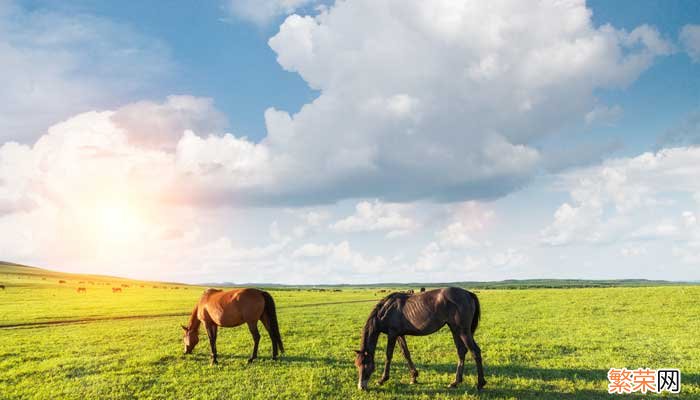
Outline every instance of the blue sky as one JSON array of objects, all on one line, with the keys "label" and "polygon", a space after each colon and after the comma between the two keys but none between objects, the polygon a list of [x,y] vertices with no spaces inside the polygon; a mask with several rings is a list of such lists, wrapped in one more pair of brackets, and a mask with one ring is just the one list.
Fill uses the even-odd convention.
[{"label": "blue sky", "polygon": [[9,89],[0,98],[0,207],[0,226],[17,234],[0,242],[0,249],[14,261],[53,266],[64,270],[121,273],[136,277],[197,281],[338,282],[483,280],[542,277],[699,279],[700,224],[696,226],[700,189],[694,178],[700,170],[700,117],[700,5],[693,1],[575,1],[526,7],[512,1],[490,7],[478,2],[448,3],[289,0],[186,2],[35,1],[10,1],[0,7],[0,59],[5,64],[0,82]]}]

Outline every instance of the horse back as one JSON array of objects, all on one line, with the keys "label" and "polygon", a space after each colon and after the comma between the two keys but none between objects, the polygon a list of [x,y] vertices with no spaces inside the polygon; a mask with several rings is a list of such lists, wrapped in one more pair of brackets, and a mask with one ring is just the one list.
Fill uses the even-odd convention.
[{"label": "horse back", "polygon": [[254,322],[260,319],[264,310],[265,301],[261,291],[256,289],[248,288],[236,289],[226,291],[213,289],[206,290],[203,295],[199,305],[199,319],[205,321],[210,321],[220,326],[229,327],[237,326],[247,322]]}]

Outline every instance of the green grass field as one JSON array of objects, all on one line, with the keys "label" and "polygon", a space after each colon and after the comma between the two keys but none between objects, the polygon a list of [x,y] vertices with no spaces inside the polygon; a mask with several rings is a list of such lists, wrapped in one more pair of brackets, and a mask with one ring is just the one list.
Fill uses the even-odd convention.
[{"label": "green grass field", "polygon": [[[93,399],[127,398],[208,399],[291,398],[422,399],[445,398],[516,399],[619,398],[607,393],[607,370],[611,367],[681,368],[683,398],[700,398],[700,286],[683,286],[505,290],[477,290],[482,306],[482,320],[475,337],[483,351],[487,385],[482,393],[475,392],[475,365],[467,358],[464,383],[457,389],[446,388],[453,378],[457,354],[447,328],[432,336],[406,338],[420,373],[418,385],[410,385],[407,367],[397,348],[390,381],[380,388],[375,384],[380,372],[375,373],[369,392],[357,391],[353,349],[358,348],[361,328],[372,306],[383,294],[376,289],[345,288],[341,291],[270,290],[276,301],[286,352],[279,361],[270,360],[270,342],[265,334],[261,341],[260,358],[250,365],[245,365],[253,344],[246,327],[221,329],[218,337],[219,365],[210,367],[208,343],[204,339],[191,356],[183,356],[180,327],[204,288],[88,276],[76,276],[10,266],[0,266],[0,283],[8,287],[0,293],[0,370],[0,399],[40,398]],[[377,354],[379,369],[383,363],[384,337]],[[127,284],[122,293],[112,293],[111,288]],[[87,294],[75,293],[78,286],[87,287]],[[60,324],[52,322],[86,320]]]}]

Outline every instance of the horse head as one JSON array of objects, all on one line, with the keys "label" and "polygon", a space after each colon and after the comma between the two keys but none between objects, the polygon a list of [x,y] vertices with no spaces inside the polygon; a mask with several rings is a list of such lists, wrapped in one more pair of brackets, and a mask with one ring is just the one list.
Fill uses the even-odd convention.
[{"label": "horse head", "polygon": [[363,390],[367,389],[369,380],[371,376],[375,369],[374,355],[366,351],[357,350],[355,351],[356,355],[355,364],[357,368],[358,372],[358,389]]},{"label": "horse head", "polygon": [[198,333],[198,329],[191,329],[183,325],[181,326],[184,331],[183,338],[184,350],[184,354],[191,354],[194,348],[199,340]]}]

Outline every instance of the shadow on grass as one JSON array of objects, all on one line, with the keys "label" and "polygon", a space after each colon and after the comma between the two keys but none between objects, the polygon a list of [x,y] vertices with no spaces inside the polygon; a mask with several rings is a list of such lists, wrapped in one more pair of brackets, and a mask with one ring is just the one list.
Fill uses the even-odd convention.
[{"label": "shadow on grass", "polygon": [[[419,383],[415,385],[404,383],[409,376],[404,362],[394,362],[392,369],[392,384],[385,386],[371,385],[371,391],[381,394],[402,396],[431,396],[461,397],[466,394],[484,399],[499,398],[538,399],[597,399],[608,396],[604,386],[607,381],[607,369],[557,368],[540,368],[516,364],[500,365],[485,365],[485,377],[488,383],[482,392],[475,391],[476,367],[466,359],[464,375],[464,382],[457,388],[451,389],[446,386],[452,379],[456,369],[456,364],[416,364],[419,371],[429,371],[450,376],[444,381],[444,386],[436,387],[434,383],[428,384]],[[300,364],[316,364],[344,368],[354,373],[355,368],[351,357],[344,359],[328,357],[312,357],[300,355],[283,355],[274,362],[269,355],[260,357],[253,363],[277,363],[281,365]],[[584,381],[600,384],[600,390],[586,389],[575,390],[575,385],[571,385],[574,389],[566,392],[561,391],[559,384],[553,381]],[[508,381],[535,380],[540,381],[535,388],[529,389],[525,388],[503,387],[503,380]],[[700,374],[683,374],[681,370],[683,386],[700,386]],[[226,354],[225,359],[234,360],[238,363],[244,364],[249,355],[235,354]],[[208,354],[203,354],[193,357],[202,362],[209,362]],[[384,363],[378,359],[376,379]],[[679,398],[665,393],[663,398]],[[220,353],[220,361],[224,359]],[[514,385],[508,382],[507,386]]]}]

